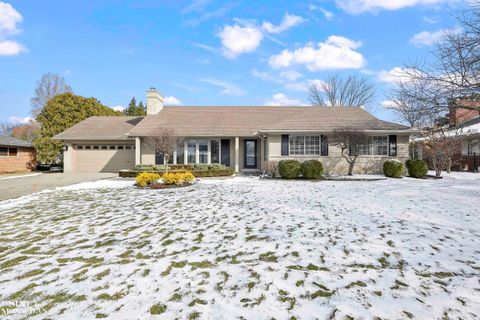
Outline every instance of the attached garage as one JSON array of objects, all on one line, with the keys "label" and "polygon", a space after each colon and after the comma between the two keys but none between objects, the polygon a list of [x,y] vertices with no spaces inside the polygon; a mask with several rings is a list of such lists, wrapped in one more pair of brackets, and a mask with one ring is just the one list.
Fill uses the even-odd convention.
[{"label": "attached garage", "polygon": [[130,169],[134,166],[135,160],[135,156],[134,145],[125,144],[119,145],[110,144],[108,145],[100,145],[81,144],[71,146],[74,148],[73,157],[74,172],[80,173],[91,172],[117,172],[123,169]]}]

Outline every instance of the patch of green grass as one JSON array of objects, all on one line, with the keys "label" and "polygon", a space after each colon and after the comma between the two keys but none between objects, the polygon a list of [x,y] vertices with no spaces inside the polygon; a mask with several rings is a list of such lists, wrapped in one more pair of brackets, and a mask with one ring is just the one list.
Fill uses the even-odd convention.
[{"label": "patch of green grass", "polygon": [[13,267],[30,258],[26,256],[20,256],[6,261],[1,264],[0,265],[0,269],[4,269]]},{"label": "patch of green grass", "polygon": [[95,317],[96,318],[106,318],[109,316],[107,314],[99,313],[97,313]]},{"label": "patch of green grass", "polygon": [[163,243],[162,241],[162,246],[167,246],[173,243],[175,241],[171,239],[169,239],[165,240]]},{"label": "patch of green grass", "polygon": [[193,300],[187,305],[191,307],[192,307],[196,305],[196,304],[205,305],[207,304],[207,301],[206,300],[202,300],[202,299],[197,298]]},{"label": "patch of green grass", "polygon": [[110,274],[110,269],[107,269],[95,275],[95,280],[98,281],[102,280],[104,277]]},{"label": "patch of green grass", "polygon": [[88,269],[84,269],[77,273],[72,276],[72,281],[75,282],[80,282],[86,280],[86,277],[82,277],[84,274],[88,272]]},{"label": "patch of green grass", "polygon": [[36,269],[27,272],[21,275],[16,277],[15,279],[20,280],[22,279],[31,277],[44,273],[44,270],[40,269]]},{"label": "patch of green grass", "polygon": [[303,286],[305,281],[306,280],[299,280],[297,281],[296,281],[295,285],[298,287]]},{"label": "patch of green grass", "polygon": [[193,241],[198,244],[199,243],[201,243],[203,241],[204,235],[201,231]]},{"label": "patch of green grass", "polygon": [[112,295],[111,295],[107,293],[103,293],[97,296],[96,300],[112,301],[116,301],[126,296],[126,294],[122,291],[118,291],[120,292],[117,292]]},{"label": "patch of green grass", "polygon": [[266,262],[272,262],[276,263],[278,262],[278,258],[275,256],[274,252],[270,251],[267,252],[259,255],[259,260]]},{"label": "patch of green grass", "polygon": [[200,313],[196,311],[194,311],[188,315],[188,320],[195,320],[200,318]]},{"label": "patch of green grass", "polygon": [[170,298],[169,301],[178,302],[180,302],[182,298],[182,294],[179,293],[178,292],[174,293]]},{"label": "patch of green grass", "polygon": [[58,263],[63,264],[70,262],[82,262],[88,265],[95,265],[100,264],[104,262],[104,258],[98,258],[94,256],[95,257],[86,258],[82,257],[64,258],[58,258],[57,261]]},{"label": "patch of green grass", "polygon": [[159,303],[154,305],[149,309],[151,315],[158,315],[163,313],[167,310],[167,306],[164,304]]},{"label": "patch of green grass", "polygon": [[37,284],[33,283],[30,284],[18,291],[14,293],[9,296],[9,300],[18,300],[24,296],[27,292],[34,288],[38,286]]},{"label": "patch of green grass", "polygon": [[142,274],[143,277],[145,277],[149,275],[151,270],[149,269],[144,269],[143,273]]},{"label": "patch of green grass", "polygon": [[330,297],[336,293],[333,291],[318,290],[316,291],[309,296],[313,299],[315,299],[319,297]]},{"label": "patch of green grass", "polygon": [[397,289],[404,288],[408,287],[408,285],[397,279],[396,281],[395,279],[394,285],[390,288],[393,289]]},{"label": "patch of green grass", "polygon": [[214,264],[212,262],[205,260],[204,261],[194,262],[187,263],[193,268],[191,269],[202,268],[210,268],[214,266]]},{"label": "patch of green grass", "polygon": [[349,289],[355,287],[365,287],[368,285],[364,282],[362,281],[354,281],[356,282],[352,282],[345,287],[347,289]]},{"label": "patch of green grass", "polygon": [[122,253],[119,255],[117,256],[120,258],[125,259],[129,258],[132,252],[132,250],[126,250],[126,251]]},{"label": "patch of green grass", "polygon": [[394,242],[392,240],[388,240],[387,243],[387,245],[391,246],[389,247],[394,247]]},{"label": "patch of green grass", "polygon": [[376,260],[381,264],[382,269],[383,268],[388,268],[389,264],[389,263],[385,257],[382,257]]},{"label": "patch of green grass", "polygon": [[298,251],[294,251],[290,254],[293,256],[298,258],[300,256]]}]

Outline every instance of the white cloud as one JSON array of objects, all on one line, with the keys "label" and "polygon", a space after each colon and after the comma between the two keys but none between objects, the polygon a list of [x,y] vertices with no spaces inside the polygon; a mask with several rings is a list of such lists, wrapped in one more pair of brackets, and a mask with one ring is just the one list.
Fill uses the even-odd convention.
[{"label": "white cloud", "polygon": [[253,68],[251,72],[254,77],[261,79],[265,81],[280,83],[283,81],[277,77],[274,76],[268,72],[259,71]]},{"label": "white cloud", "polygon": [[0,2],[0,37],[8,35],[14,34],[19,32],[16,24],[22,22],[22,17],[20,13],[13,8],[9,3]]},{"label": "white cloud", "polygon": [[164,98],[164,101],[165,105],[180,105],[183,103],[180,100],[173,96],[168,96]]},{"label": "white cloud", "polygon": [[237,96],[244,95],[245,93],[241,88],[234,84],[217,79],[213,78],[206,78],[204,79],[200,79],[200,81],[216,86],[222,88],[221,94]]},{"label": "white cloud", "polygon": [[273,95],[271,99],[267,100],[265,103],[266,106],[298,106],[302,103],[298,100],[289,98],[289,97],[282,93],[277,93]]},{"label": "white cloud", "polygon": [[9,123],[16,125],[21,124],[27,124],[34,120],[33,118],[29,117],[23,117],[25,118],[14,116],[9,117]]},{"label": "white cloud", "polygon": [[309,6],[309,10],[312,11],[320,11],[324,16],[327,20],[331,20],[333,19],[334,15],[332,12],[325,9],[317,5],[311,4]]},{"label": "white cloud", "polygon": [[113,109],[113,110],[123,112],[125,109],[125,107],[120,105],[116,105],[118,106],[114,106],[110,108]]},{"label": "white cloud", "polygon": [[285,88],[291,90],[295,91],[308,92],[309,88],[313,85],[319,86],[321,85],[323,81],[318,79],[310,79],[305,81],[299,82],[294,82],[285,84]]},{"label": "white cloud", "polygon": [[318,48],[315,48],[312,44],[308,44],[304,47],[294,50],[296,51],[284,50],[278,54],[270,57],[269,62],[270,66],[277,68],[287,68],[294,64],[298,64],[305,65],[309,71],[314,71],[336,69],[359,69],[363,67],[366,62],[363,55],[354,50],[362,46],[361,42],[356,42],[344,37],[332,35],[324,42],[318,43]]},{"label": "white cloud", "polygon": [[0,56],[7,56],[16,55],[22,52],[26,51],[25,47],[16,41],[7,39],[7,37],[14,35],[20,32],[20,29],[18,29],[17,24],[21,22],[22,18],[21,14],[17,11],[9,4],[4,2],[0,2]]},{"label": "white cloud", "polygon": [[0,41],[0,56],[7,56],[16,55],[22,52],[26,51],[25,47],[19,43],[15,41],[10,40],[6,40],[4,41]]},{"label": "white cloud", "polygon": [[439,19],[434,17],[424,16],[423,15],[422,19],[425,23],[434,24],[435,24],[439,22]]},{"label": "white cloud", "polygon": [[228,25],[224,27],[222,31],[216,35],[220,38],[223,46],[222,51],[225,57],[232,59],[236,58],[238,55],[255,51],[260,44],[263,39],[263,34],[256,28],[251,26],[247,26],[243,27],[237,24],[231,26]]},{"label": "white cloud", "polygon": [[271,22],[265,21],[263,22],[262,26],[262,30],[263,30],[268,33],[271,33],[276,34],[281,33],[291,28],[304,22],[305,21],[302,17],[293,15],[286,13],[283,18],[279,26],[274,26]]},{"label": "white cloud", "polygon": [[385,100],[381,102],[381,106],[384,108],[394,108],[396,105],[397,104],[393,101],[391,100]]},{"label": "white cloud", "polygon": [[437,5],[445,3],[450,3],[457,2],[460,0],[336,0],[336,5],[348,13],[355,14],[359,14],[365,12],[374,12],[382,10],[396,10],[419,5]]},{"label": "white cloud", "polygon": [[302,77],[302,74],[294,70],[287,70],[285,71],[281,71],[279,75],[280,77],[290,81],[294,81]]},{"label": "white cloud", "polygon": [[436,31],[432,32],[428,31],[423,31],[416,34],[410,39],[410,42],[416,46],[420,47],[421,46],[429,46],[441,40],[447,33],[452,32],[462,32],[462,28],[457,28],[453,29],[443,29]]},{"label": "white cloud", "polygon": [[200,43],[193,43],[193,46],[203,49],[207,51],[213,52],[217,51],[217,49],[207,45]]},{"label": "white cloud", "polygon": [[388,83],[402,82],[407,81],[411,78],[406,74],[406,70],[400,67],[395,67],[388,71],[384,70],[378,73],[377,77],[380,81]]}]

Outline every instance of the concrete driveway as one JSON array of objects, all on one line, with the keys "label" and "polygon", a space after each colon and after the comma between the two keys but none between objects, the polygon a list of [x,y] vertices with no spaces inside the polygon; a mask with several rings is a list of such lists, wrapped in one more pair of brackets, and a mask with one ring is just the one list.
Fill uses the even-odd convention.
[{"label": "concrete driveway", "polygon": [[45,190],[74,184],[84,182],[94,181],[102,179],[117,177],[118,175],[114,173],[78,173],[74,174],[64,173],[41,173],[43,174],[32,176],[25,176],[16,178],[2,179],[0,181],[0,201],[39,192]]}]

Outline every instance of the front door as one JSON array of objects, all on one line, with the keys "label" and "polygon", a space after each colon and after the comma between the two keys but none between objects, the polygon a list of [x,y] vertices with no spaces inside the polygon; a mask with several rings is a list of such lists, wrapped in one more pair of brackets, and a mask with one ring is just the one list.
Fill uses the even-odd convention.
[{"label": "front door", "polygon": [[256,169],[257,167],[257,141],[255,140],[244,140],[244,155],[245,153],[244,162],[244,168],[249,169]]}]

